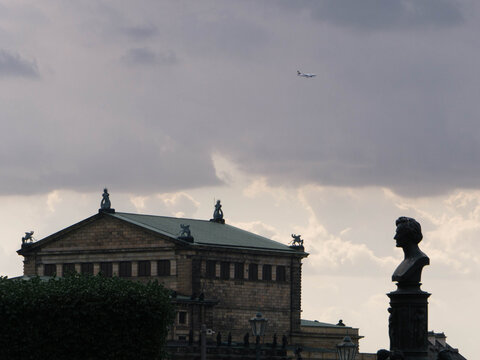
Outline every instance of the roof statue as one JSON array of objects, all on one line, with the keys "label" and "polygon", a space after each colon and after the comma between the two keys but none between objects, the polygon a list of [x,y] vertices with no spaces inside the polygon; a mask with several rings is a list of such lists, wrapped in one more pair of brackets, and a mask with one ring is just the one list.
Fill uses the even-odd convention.
[{"label": "roof statue", "polygon": [[300,248],[300,247],[303,248],[303,245],[304,241],[305,240],[301,239],[301,235],[291,234],[291,237],[294,239],[290,242],[291,246],[291,247]]},{"label": "roof statue", "polygon": [[111,203],[109,197],[108,189],[106,188],[104,188],[104,191],[102,195],[101,208],[102,209],[110,209],[111,207]]},{"label": "roof statue", "polygon": [[190,225],[182,224],[180,224],[181,230],[180,234],[178,237],[178,239],[187,241],[192,242],[193,242],[194,239],[192,235],[191,236]]},{"label": "roof statue", "polygon": [[420,224],[415,219],[406,217],[401,217],[396,220],[396,233],[394,237],[396,241],[396,246],[402,248],[404,253],[404,259],[395,270],[392,276],[392,281],[397,281],[400,285],[404,284],[408,285],[409,284],[415,285],[420,283],[422,270],[425,265],[429,265],[429,257],[419,249],[418,244],[422,239],[423,237]]},{"label": "roof statue", "polygon": [[33,242],[34,240],[33,236],[34,232],[35,231],[31,231],[29,232],[25,232],[25,236],[23,237],[22,238],[22,246],[28,242]]},{"label": "roof statue", "polygon": [[180,226],[182,230],[181,231],[180,237],[181,236],[185,236],[189,237],[191,236],[190,225],[186,225],[182,224]]},{"label": "roof statue", "polygon": [[225,220],[223,218],[224,214],[223,213],[222,206],[220,200],[217,200],[216,205],[215,203],[215,208],[213,216],[213,219],[209,220],[211,221],[224,224],[225,222]]},{"label": "roof statue", "polygon": [[116,209],[112,209],[111,206],[111,202],[109,198],[108,188],[104,188],[104,191],[102,195],[101,205],[99,211],[99,212],[103,212],[114,213]]}]

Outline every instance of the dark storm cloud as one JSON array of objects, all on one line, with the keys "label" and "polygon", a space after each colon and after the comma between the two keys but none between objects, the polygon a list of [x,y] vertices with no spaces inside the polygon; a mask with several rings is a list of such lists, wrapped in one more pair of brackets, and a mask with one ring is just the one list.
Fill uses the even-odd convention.
[{"label": "dark storm cloud", "polygon": [[[158,191],[168,191],[212,185],[218,185],[222,183],[216,178],[212,162],[206,150],[196,144],[174,140],[168,136],[163,135],[164,131],[151,128],[149,132],[138,131],[132,126],[118,124],[110,129],[106,129],[107,124],[100,120],[94,126],[74,126],[68,131],[61,123],[51,124],[37,117],[37,122],[31,124],[29,129],[25,131],[25,123],[13,123],[0,125],[2,131],[8,130],[8,137],[0,145],[0,168],[4,171],[0,172],[0,194],[32,194],[48,192],[54,189],[73,189],[79,191],[90,191],[107,186],[122,191],[146,194]],[[14,142],[21,139],[28,141],[28,146],[22,146]],[[141,120],[131,120],[141,127]]]},{"label": "dark storm cloud", "polygon": [[[480,183],[480,172],[476,163],[480,156],[480,124],[475,120],[480,109],[474,102],[468,85],[456,96],[451,92],[459,89],[456,84],[437,80],[439,88],[434,92],[433,87],[426,93],[412,91],[407,97],[401,89],[381,88],[377,89],[366,88],[354,90],[365,93],[356,100],[347,96],[331,96],[324,98],[312,96],[317,91],[321,91],[322,84],[305,83],[291,84],[291,98],[295,96],[293,91],[306,92],[303,86],[308,87],[308,98],[301,107],[277,103],[270,117],[276,121],[248,120],[230,130],[230,135],[221,140],[220,148],[227,149],[231,158],[247,172],[266,176],[273,184],[294,186],[311,183],[336,186],[382,186],[391,188],[400,194],[408,196],[427,196],[444,193],[456,188],[478,188]],[[242,127],[254,129],[254,134],[249,134]],[[478,80],[476,75],[471,84]],[[472,102],[467,106],[469,96]],[[368,97],[372,103],[367,105]]]},{"label": "dark storm cloud", "polygon": [[158,31],[157,27],[153,25],[149,24],[147,25],[140,25],[136,26],[126,27],[122,29],[125,34],[130,37],[136,40],[142,40],[150,38],[156,35]]},{"label": "dark storm cloud", "polygon": [[282,3],[288,8],[307,10],[314,20],[324,21],[341,26],[369,30],[376,30],[402,28],[428,27],[432,26],[439,27],[456,25],[462,22],[464,18],[459,3],[454,0],[364,0],[360,1],[352,0],[300,0],[295,2],[290,1]]},{"label": "dark storm cloud", "polygon": [[[322,9],[329,20],[322,23],[312,16],[304,17],[280,7],[264,7],[261,2],[208,2],[208,9],[201,5],[184,6],[178,2],[152,2],[146,7],[129,6],[104,9],[94,1],[95,11],[83,3],[76,3],[70,14],[66,9],[61,32],[49,27],[49,33],[62,33],[55,43],[63,51],[42,53],[56,73],[41,85],[42,92],[32,88],[32,82],[13,82],[12,90],[3,88],[0,98],[0,190],[4,193],[34,193],[60,188],[90,190],[105,186],[115,187],[119,191],[169,191],[220,184],[211,160],[212,152],[224,156],[249,173],[265,177],[272,183],[293,186],[311,183],[347,187],[384,186],[406,195],[432,195],[463,187],[480,187],[480,131],[478,94],[480,53],[477,46],[478,20],[474,17],[463,23],[455,19],[453,3],[440,0],[437,5],[426,2],[364,2],[378,29],[381,15],[390,19],[396,28],[413,24],[410,31],[387,31],[372,35],[339,29],[334,2],[302,2],[301,9],[312,12]],[[345,2],[351,18],[342,25],[369,27],[356,3]],[[296,77],[296,69],[318,73],[314,80]],[[443,26],[439,31],[424,31],[421,24]],[[426,4],[432,4],[431,14],[424,13]],[[42,39],[33,38],[30,43],[41,43]],[[29,147],[17,145],[27,140]],[[43,26],[56,26],[54,21]],[[407,10],[416,14],[407,16]]]},{"label": "dark storm cloud", "polygon": [[227,56],[237,61],[241,61],[256,55],[269,44],[270,35],[264,25],[256,23],[247,18],[243,18],[239,17],[234,14],[229,14],[218,18],[213,21],[207,21],[193,17],[191,23],[187,25],[192,29],[187,39],[189,44],[195,51],[204,55],[213,56],[217,54],[220,56]]},{"label": "dark storm cloud", "polygon": [[22,77],[37,78],[39,75],[38,69],[35,61],[29,61],[23,58],[17,53],[12,53],[2,49],[0,49],[0,77]]},{"label": "dark storm cloud", "polygon": [[144,47],[142,48],[133,48],[128,50],[125,55],[121,57],[122,62],[129,66],[142,65],[153,65],[157,64],[164,65],[170,65],[177,64],[178,60],[174,52],[159,53],[155,52],[148,48]]}]

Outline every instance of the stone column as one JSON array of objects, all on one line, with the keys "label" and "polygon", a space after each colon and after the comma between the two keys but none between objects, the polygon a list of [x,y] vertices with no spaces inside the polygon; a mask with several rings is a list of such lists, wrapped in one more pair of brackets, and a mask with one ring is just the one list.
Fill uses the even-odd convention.
[{"label": "stone column", "polygon": [[387,294],[390,299],[389,318],[390,351],[400,351],[404,354],[405,360],[428,360],[428,299],[430,294],[421,290],[418,284],[411,287],[398,286],[396,291]]},{"label": "stone column", "polygon": [[113,276],[118,276],[119,274],[119,264],[118,262],[114,262],[112,265],[112,272]]},{"label": "stone column", "polygon": [[94,263],[93,266],[93,273],[94,275],[98,275],[100,271],[100,263]]},{"label": "stone column", "polygon": [[61,277],[64,276],[63,271],[63,264],[56,264],[56,275],[57,277]]}]

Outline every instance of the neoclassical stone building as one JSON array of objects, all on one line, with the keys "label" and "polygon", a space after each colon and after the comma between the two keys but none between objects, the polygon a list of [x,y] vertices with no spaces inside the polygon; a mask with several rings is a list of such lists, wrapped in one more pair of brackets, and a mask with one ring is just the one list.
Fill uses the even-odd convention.
[{"label": "neoclassical stone building", "polygon": [[124,277],[139,281],[157,280],[172,291],[172,299],[177,309],[176,321],[169,335],[171,340],[187,340],[191,333],[197,341],[202,323],[209,328],[226,336],[231,333],[233,342],[242,342],[245,333],[249,331],[249,320],[260,310],[268,320],[266,339],[277,333],[279,340],[284,333],[292,344],[301,344],[310,348],[318,347],[332,349],[348,334],[356,344],[361,337],[355,328],[301,320],[301,276],[302,260],[308,256],[300,240],[289,246],[226,224],[219,203],[212,220],[200,220],[116,212],[110,206],[107,192],[107,203],[102,202],[102,208],[94,215],[38,241],[32,242],[25,240],[18,254],[24,257],[24,276],[62,276],[72,272]]}]

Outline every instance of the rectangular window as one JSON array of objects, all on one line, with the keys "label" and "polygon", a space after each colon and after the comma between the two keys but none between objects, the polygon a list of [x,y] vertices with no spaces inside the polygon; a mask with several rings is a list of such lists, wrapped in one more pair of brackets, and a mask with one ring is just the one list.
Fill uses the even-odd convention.
[{"label": "rectangular window", "polygon": [[263,265],[262,272],[262,279],[264,280],[271,281],[272,279],[272,266],[270,265]]},{"label": "rectangular window", "polygon": [[244,278],[244,264],[242,263],[235,263],[234,270],[234,275],[235,279],[239,280],[243,280]]},{"label": "rectangular window", "polygon": [[131,277],[132,273],[132,266],[131,262],[120,262],[119,265],[119,277]]},{"label": "rectangular window", "polygon": [[178,323],[181,324],[187,324],[187,312],[185,311],[179,311],[178,314]]},{"label": "rectangular window", "polygon": [[216,261],[211,260],[207,260],[206,263],[206,276],[209,278],[215,278],[216,276]]},{"label": "rectangular window", "polygon": [[110,262],[104,262],[100,263],[100,274],[105,277],[112,277],[113,273],[113,264]]},{"label": "rectangular window", "polygon": [[150,276],[151,274],[151,265],[150,261],[139,261],[138,264],[138,276]]},{"label": "rectangular window", "polygon": [[220,275],[221,279],[226,280],[228,280],[230,277],[230,263],[228,262],[221,262],[220,267]]},{"label": "rectangular window", "polygon": [[44,276],[52,276],[56,275],[56,265],[54,264],[45,264],[44,267]]},{"label": "rectangular window", "polygon": [[277,266],[276,269],[276,280],[280,282],[285,282],[286,280],[286,271],[285,266]]},{"label": "rectangular window", "polygon": [[70,275],[75,274],[76,270],[75,268],[75,264],[73,263],[66,263],[62,265],[62,273],[64,277]]},{"label": "rectangular window", "polygon": [[157,275],[160,276],[166,276],[170,275],[170,260],[159,260],[157,263]]},{"label": "rectangular window", "polygon": [[248,276],[249,280],[258,280],[258,265],[256,264],[250,263],[249,266],[249,272]]},{"label": "rectangular window", "polygon": [[82,263],[81,266],[81,274],[88,274],[93,275],[93,263]]}]

